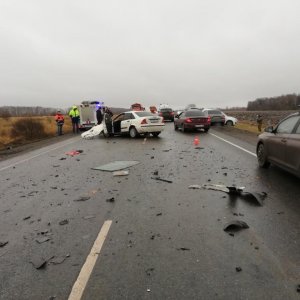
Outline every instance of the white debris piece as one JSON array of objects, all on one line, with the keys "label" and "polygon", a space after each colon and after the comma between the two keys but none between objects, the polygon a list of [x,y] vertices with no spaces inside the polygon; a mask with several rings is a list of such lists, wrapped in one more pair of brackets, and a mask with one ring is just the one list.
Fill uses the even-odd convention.
[{"label": "white debris piece", "polygon": [[100,135],[101,133],[104,129],[104,128],[103,124],[99,124],[101,125],[97,125],[93,127],[89,130],[81,134],[81,137],[84,139],[91,139],[95,137],[96,136]]}]

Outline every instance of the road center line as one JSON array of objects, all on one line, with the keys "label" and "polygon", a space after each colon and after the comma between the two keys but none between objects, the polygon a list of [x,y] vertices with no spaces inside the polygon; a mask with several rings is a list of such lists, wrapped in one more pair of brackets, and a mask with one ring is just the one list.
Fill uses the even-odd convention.
[{"label": "road center line", "polygon": [[45,154],[63,147],[76,142],[78,140],[76,140],[64,144],[54,148],[52,148],[46,151],[39,153],[38,154],[33,156],[26,159],[24,159],[12,164],[5,167],[0,168],[0,171],[2,171],[15,166],[20,164],[31,160]]},{"label": "road center line", "polygon": [[258,156],[254,153],[250,151],[246,150],[246,149],[231,142],[216,135],[212,133],[208,133],[211,135],[231,145],[241,150],[242,150],[247,153],[255,157],[256,157]]},{"label": "road center line", "polygon": [[105,221],[99,233],[89,254],[83,266],[75,283],[74,284],[68,300],[80,300],[82,296],[89,279],[95,265],[100,252],[106,238],[112,222],[111,220],[106,220],[108,221]]}]

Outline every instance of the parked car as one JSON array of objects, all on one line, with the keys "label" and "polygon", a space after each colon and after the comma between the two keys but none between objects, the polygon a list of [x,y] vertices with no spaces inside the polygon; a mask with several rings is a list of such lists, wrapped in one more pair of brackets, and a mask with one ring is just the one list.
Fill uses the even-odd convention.
[{"label": "parked car", "polygon": [[256,149],[258,162],[259,166],[265,168],[269,167],[270,163],[277,165],[282,168],[300,177],[300,111],[299,113],[295,113],[282,120],[274,129],[272,126],[266,128],[264,133],[259,135]]},{"label": "parked car", "polygon": [[163,117],[165,121],[167,121],[165,120],[172,121],[173,123],[174,119],[174,113],[172,109],[170,108],[161,108],[159,111],[159,116]]},{"label": "parked car", "polygon": [[225,117],[223,113],[219,110],[213,109],[203,109],[203,111],[206,111],[211,118],[211,125],[219,124],[223,126],[225,125]]},{"label": "parked car", "polygon": [[164,130],[165,125],[163,122],[163,118],[153,114],[151,112],[141,111],[128,111],[118,115],[113,119],[113,123],[111,135],[118,135],[129,134],[133,138],[134,138],[141,134],[146,134],[150,133],[156,137]]},{"label": "parked car", "polygon": [[180,129],[184,132],[188,130],[194,130],[203,129],[206,133],[210,129],[211,121],[211,119],[207,112],[208,111],[204,111],[197,109],[190,109],[192,110],[185,111],[175,117],[174,122],[174,129],[176,130]]},{"label": "parked car", "polygon": [[223,111],[222,114],[224,115],[225,119],[225,125],[231,126],[235,126],[238,121],[237,118],[226,115]]}]

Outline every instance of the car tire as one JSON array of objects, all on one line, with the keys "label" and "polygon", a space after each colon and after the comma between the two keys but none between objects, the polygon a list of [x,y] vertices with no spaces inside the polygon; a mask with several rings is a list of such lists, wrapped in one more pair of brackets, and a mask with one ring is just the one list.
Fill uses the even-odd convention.
[{"label": "car tire", "polygon": [[267,168],[271,165],[270,164],[267,159],[267,157],[265,151],[265,147],[263,143],[260,143],[257,148],[257,157],[259,166],[263,168]]},{"label": "car tire", "polygon": [[233,124],[234,126],[233,121],[230,120],[226,122],[226,125],[229,126],[233,126]]},{"label": "car tire", "polygon": [[206,128],[204,129],[205,133],[208,133],[209,129],[210,128]]},{"label": "car tire", "polygon": [[138,133],[135,127],[131,127],[129,130],[129,134],[131,138],[136,138],[138,135]]},{"label": "car tire", "polygon": [[155,137],[158,137],[161,132],[154,132],[151,134]]}]

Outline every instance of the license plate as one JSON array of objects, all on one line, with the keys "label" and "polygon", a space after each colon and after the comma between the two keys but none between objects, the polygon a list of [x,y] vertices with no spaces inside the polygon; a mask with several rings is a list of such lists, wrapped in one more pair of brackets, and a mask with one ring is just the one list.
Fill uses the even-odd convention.
[{"label": "license plate", "polygon": [[195,127],[200,128],[204,127],[204,125],[195,125]]},{"label": "license plate", "polygon": [[160,121],[157,119],[150,119],[150,122],[153,123],[158,123]]}]

